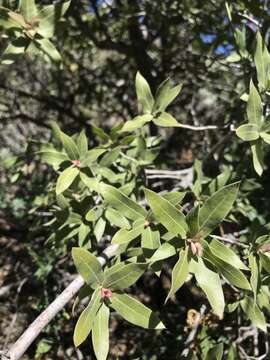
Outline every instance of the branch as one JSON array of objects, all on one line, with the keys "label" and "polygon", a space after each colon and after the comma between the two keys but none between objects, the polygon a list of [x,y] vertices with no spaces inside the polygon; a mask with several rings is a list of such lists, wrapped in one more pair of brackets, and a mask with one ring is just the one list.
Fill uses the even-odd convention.
[{"label": "branch", "polygon": [[214,235],[210,235],[211,238],[215,238],[222,241],[238,246],[243,248],[247,248],[250,246],[246,244],[244,244],[240,242],[236,239],[232,239],[227,237],[225,237]]},{"label": "branch", "polygon": [[181,128],[183,128],[195,131],[215,130],[219,130],[228,129],[233,132],[235,131],[234,127],[232,125],[228,127],[229,126],[219,127],[215,125],[197,126],[188,125],[179,123],[178,127]]},{"label": "branch", "polygon": [[[43,311],[25,331],[15,343],[11,347],[8,351],[2,353],[1,360],[16,360],[21,358],[21,357],[41,332],[51,321],[78,292],[84,284],[84,280],[81,276],[77,276],[65,290]],[[98,258],[98,260],[103,267],[109,259],[113,257],[118,249],[118,245],[113,244],[103,251],[103,252]]]},{"label": "branch", "polygon": [[246,14],[242,13],[238,13],[237,15],[238,15],[242,18],[255,25],[257,28],[261,28],[261,26],[259,22],[260,21],[258,21],[255,19],[251,17]]},{"label": "branch", "polygon": [[175,179],[181,180],[184,178],[189,176],[193,174],[193,167],[189,167],[189,168],[181,170],[169,170],[149,169],[145,169],[145,174],[148,180],[149,179],[158,179],[162,178]]}]

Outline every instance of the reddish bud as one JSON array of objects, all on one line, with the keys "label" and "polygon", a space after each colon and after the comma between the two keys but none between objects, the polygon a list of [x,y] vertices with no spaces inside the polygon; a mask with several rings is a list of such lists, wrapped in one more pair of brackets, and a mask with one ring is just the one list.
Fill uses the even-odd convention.
[{"label": "reddish bud", "polygon": [[146,220],[144,224],[144,228],[145,228],[149,227],[151,223],[147,220]]},{"label": "reddish bud", "polygon": [[197,248],[194,242],[190,242],[190,248],[193,255],[196,255],[197,253]]},{"label": "reddish bud", "polygon": [[112,296],[112,291],[110,289],[102,288],[101,291],[101,296],[103,299],[106,298],[111,298]]},{"label": "reddish bud", "polygon": [[197,254],[198,256],[202,256],[203,250],[202,245],[198,242],[196,242],[195,245],[197,250]]},{"label": "reddish bud", "polygon": [[200,243],[196,241],[191,241],[193,240],[189,239],[187,241],[190,247],[190,249],[193,255],[203,256],[202,255],[203,249],[201,244]]},{"label": "reddish bud", "polygon": [[71,161],[74,166],[76,167],[80,167],[81,163],[80,164],[80,160],[73,160]]},{"label": "reddish bud", "polygon": [[265,243],[267,244],[263,244],[260,248],[260,251],[264,253],[269,253],[270,251],[270,243]]}]

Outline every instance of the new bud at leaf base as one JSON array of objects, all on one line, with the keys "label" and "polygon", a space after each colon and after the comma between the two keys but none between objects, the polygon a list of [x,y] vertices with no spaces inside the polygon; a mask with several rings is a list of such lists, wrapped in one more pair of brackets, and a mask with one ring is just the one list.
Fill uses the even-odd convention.
[{"label": "new bud at leaf base", "polygon": [[266,243],[262,245],[259,249],[261,252],[266,253],[270,253],[270,243]]},{"label": "new bud at leaf base", "polygon": [[80,160],[73,160],[71,161],[74,166],[76,167],[80,167],[81,163]]},{"label": "new bud at leaf base", "polygon": [[202,245],[198,242],[196,242],[195,245],[197,250],[197,254],[198,256],[202,256],[203,250]]},{"label": "new bud at leaf base", "polygon": [[111,298],[112,296],[112,292],[111,290],[106,288],[102,288],[101,291],[101,298],[105,299],[107,298]]},{"label": "new bud at leaf base", "polygon": [[199,242],[195,242],[195,241],[189,239],[188,242],[190,249],[193,255],[203,256],[202,255],[203,249],[201,244]]},{"label": "new bud at leaf base", "polygon": [[145,220],[144,227],[145,228],[149,227],[151,224],[151,222],[147,220]]},{"label": "new bud at leaf base", "polygon": [[197,251],[197,248],[194,242],[191,241],[190,244],[190,248],[193,255],[196,255]]}]

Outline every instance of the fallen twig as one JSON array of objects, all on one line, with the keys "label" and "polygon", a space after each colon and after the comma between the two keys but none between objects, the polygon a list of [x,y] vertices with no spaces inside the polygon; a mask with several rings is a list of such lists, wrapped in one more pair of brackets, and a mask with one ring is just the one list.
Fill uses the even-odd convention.
[{"label": "fallen twig", "polygon": [[[43,311],[25,331],[16,342],[12,345],[8,351],[3,351],[1,355],[1,360],[16,360],[21,358],[21,357],[32,343],[46,326],[47,326],[56,315],[60,311],[64,308],[67,303],[75,296],[83,285],[84,281],[81,276],[77,276],[65,290]],[[118,248],[119,245],[113,244],[103,251],[103,252],[98,258],[98,260],[103,267],[110,258],[114,256]]]}]

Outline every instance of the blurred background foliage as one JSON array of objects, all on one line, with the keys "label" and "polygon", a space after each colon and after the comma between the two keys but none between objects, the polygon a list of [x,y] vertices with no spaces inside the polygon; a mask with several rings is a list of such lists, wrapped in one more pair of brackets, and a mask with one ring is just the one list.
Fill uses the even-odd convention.
[{"label": "blurred background foliage", "polygon": [[[10,66],[0,65],[0,223],[1,258],[0,287],[11,286],[1,297],[0,314],[10,313],[8,322],[12,324],[13,312],[17,314],[15,331],[10,335],[9,327],[4,321],[2,328],[4,342],[12,340],[31,319],[54,298],[70,279],[66,272],[72,267],[69,257],[60,249],[51,249],[46,244],[50,228],[42,226],[50,219],[49,209],[52,203],[50,181],[56,175],[42,163],[35,153],[41,144],[47,143],[50,136],[50,121],[57,121],[62,130],[70,134],[85,129],[91,146],[96,144],[97,126],[107,131],[114,125],[132,118],[138,113],[134,84],[135,73],[138,69],[147,80],[154,92],[162,80],[170,77],[175,84],[182,83],[183,89],[169,110],[181,124],[197,127],[215,125],[218,129],[199,131],[183,128],[160,130],[153,126],[149,129],[152,135],[161,135],[164,140],[162,151],[156,162],[157,169],[185,169],[194,165],[195,159],[202,160],[203,179],[197,166],[194,173],[195,181],[198,177],[206,184],[225,169],[234,169],[238,178],[247,179],[236,207],[242,214],[241,227],[251,233],[269,222],[269,154],[265,162],[265,173],[258,179],[253,169],[248,147],[229,130],[244,122],[246,103],[240,97],[248,91],[249,80],[255,73],[253,58],[257,30],[259,29],[265,42],[269,46],[270,26],[270,2],[266,0],[239,0],[227,2],[227,10],[224,0],[166,0],[162,1],[142,0],[84,0],[72,1],[63,21],[58,24],[53,42],[61,52],[62,62],[50,62],[27,52]],[[135,358],[144,351],[144,359],[174,359],[184,340],[185,321],[182,310],[187,307],[199,309],[200,300],[191,305],[189,289],[183,287],[174,302],[166,306],[168,319],[173,328],[164,338],[156,338],[153,346],[153,333],[130,328],[116,321],[112,326],[113,333],[111,358]],[[49,352],[47,359],[80,359],[79,350],[73,349],[71,337],[72,324],[65,321],[68,313],[63,313],[45,332],[37,348],[33,345],[31,356]],[[154,307],[160,306],[163,298],[157,293],[160,285],[146,278],[138,283],[148,300]],[[200,337],[207,343],[216,326],[214,320],[208,319],[207,326],[203,326]],[[0,5],[15,9],[17,5],[16,1],[1,0]],[[3,51],[7,42],[6,33],[1,31],[0,45]],[[175,180],[163,182],[162,187],[168,190],[175,184]],[[37,1],[38,5],[50,5],[51,1]],[[164,277],[162,285],[165,290],[168,279]],[[228,17],[228,7],[233,18]]]}]

